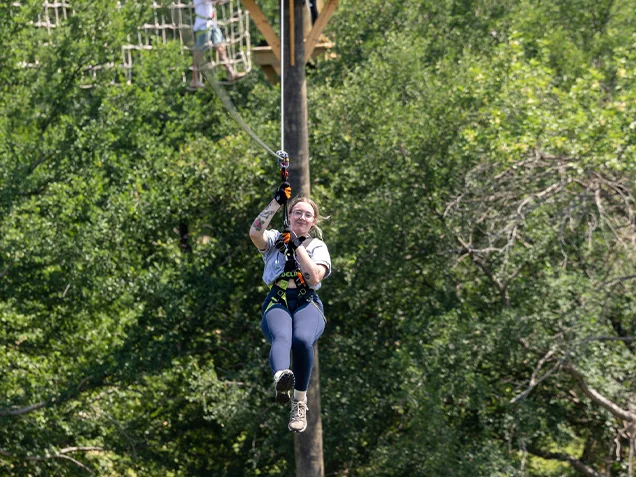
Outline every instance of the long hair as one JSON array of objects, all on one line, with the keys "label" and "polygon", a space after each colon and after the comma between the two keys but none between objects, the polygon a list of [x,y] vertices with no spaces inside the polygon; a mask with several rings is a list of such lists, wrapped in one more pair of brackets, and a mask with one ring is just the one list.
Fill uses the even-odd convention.
[{"label": "long hair", "polygon": [[304,202],[308,204],[312,207],[314,214],[315,219],[314,224],[311,228],[309,232],[311,236],[321,239],[324,237],[322,231],[318,225],[321,222],[330,218],[329,216],[324,216],[320,215],[320,211],[318,205],[312,200],[307,197],[301,196],[297,196],[290,201],[288,207],[290,216],[295,206],[300,202]]}]

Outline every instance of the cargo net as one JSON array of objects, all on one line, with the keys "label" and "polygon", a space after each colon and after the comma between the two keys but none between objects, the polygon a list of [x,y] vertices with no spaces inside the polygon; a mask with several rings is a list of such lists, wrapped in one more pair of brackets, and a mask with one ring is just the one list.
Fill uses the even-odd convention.
[{"label": "cargo net", "polygon": [[[124,70],[126,81],[132,84],[134,77],[134,65],[142,60],[143,52],[150,50],[158,43],[166,44],[172,41],[178,41],[183,52],[189,52],[193,49],[194,6],[190,3],[172,3],[167,5],[153,2],[150,8],[148,21],[137,27],[137,34],[129,35],[126,44],[122,45],[122,62],[89,67],[84,73],[83,87],[93,87],[99,73],[119,66]],[[242,8],[240,0],[211,0],[216,9],[216,22],[223,39],[222,44],[214,44],[211,38],[203,48],[198,48],[203,59],[197,62],[199,69],[194,64],[186,72],[182,72],[182,81],[191,83],[197,80],[197,69],[220,71],[228,80],[233,81],[249,73],[252,67],[248,12]],[[49,34],[54,29],[62,26],[65,20],[74,14],[71,3],[65,0],[43,2],[43,9],[33,25],[38,28],[46,29]],[[21,7],[20,2],[12,2],[13,7]],[[27,67],[32,65],[25,63]]]},{"label": "cargo net", "polygon": [[[37,21],[33,23],[35,27],[46,29],[49,34],[51,34],[51,30],[57,27],[65,21],[69,16],[73,15],[73,11],[69,2],[64,0],[51,2],[45,1],[43,4],[43,10],[38,16]],[[15,2],[12,6],[17,7],[21,6],[19,2]]]},{"label": "cargo net", "polygon": [[231,82],[241,78],[251,71],[251,50],[248,13],[241,8],[240,0],[215,0],[211,2],[215,7],[216,11],[214,24],[208,28],[199,26],[198,32],[194,30],[197,18],[195,11],[191,4],[174,3],[169,6],[173,23],[179,31],[179,39],[184,50],[191,50],[193,54],[192,79],[191,83],[202,83],[203,71],[213,71],[221,78]]}]

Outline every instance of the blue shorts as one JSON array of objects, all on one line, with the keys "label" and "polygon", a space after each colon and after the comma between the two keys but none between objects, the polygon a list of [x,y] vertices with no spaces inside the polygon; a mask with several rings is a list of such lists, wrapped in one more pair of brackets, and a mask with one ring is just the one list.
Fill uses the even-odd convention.
[{"label": "blue shorts", "polygon": [[207,48],[210,42],[215,46],[224,43],[225,39],[219,27],[215,26],[210,29],[195,32],[195,48],[199,50],[203,50]]}]

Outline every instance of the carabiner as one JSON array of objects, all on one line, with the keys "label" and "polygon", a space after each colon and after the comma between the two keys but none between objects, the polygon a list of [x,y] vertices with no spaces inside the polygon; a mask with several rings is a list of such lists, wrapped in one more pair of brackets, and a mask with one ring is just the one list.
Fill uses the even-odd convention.
[{"label": "carabiner", "polygon": [[289,168],[289,157],[288,153],[282,150],[278,150],[275,154],[276,154],[278,163],[281,169],[285,169],[285,170]]}]

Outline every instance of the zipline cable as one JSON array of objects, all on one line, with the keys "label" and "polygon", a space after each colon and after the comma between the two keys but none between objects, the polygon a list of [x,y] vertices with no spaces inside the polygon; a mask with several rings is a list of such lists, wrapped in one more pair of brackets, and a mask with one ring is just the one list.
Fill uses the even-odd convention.
[{"label": "zipline cable", "polygon": [[[276,158],[280,168],[280,176],[282,181],[287,182],[289,175],[289,156],[284,150],[284,34],[284,0],[281,0],[281,28],[280,67],[281,87],[281,149],[275,152],[258,136],[242,118],[238,112],[227,92],[215,76],[214,69],[210,70],[202,67],[203,55],[192,55],[195,59],[195,65],[198,71],[203,73],[205,77],[212,86],[226,109],[233,119],[262,147],[269,153]],[[194,49],[194,35],[190,26],[185,26],[188,28],[180,28],[183,41],[191,51]],[[283,225],[286,230],[289,226],[289,217],[287,203],[283,205]]]},{"label": "zipline cable", "polygon": [[284,56],[285,34],[285,19],[284,0],[281,0],[280,9],[281,7],[280,20],[280,32],[281,36],[280,49],[280,67],[281,89],[281,115],[280,113],[281,121],[281,150],[284,151],[285,150],[284,143]]},{"label": "zipline cable", "polygon": [[[262,140],[242,118],[233,103],[226,90],[211,71],[204,68],[202,64],[196,61],[196,67],[198,71],[202,72],[218,96],[224,106],[230,115],[245,132],[258,144],[277,160],[280,164],[281,159],[279,155]],[[184,44],[192,51],[195,47],[191,21],[184,23],[182,19],[175,17],[175,12],[173,9],[173,23],[179,26],[180,31]],[[199,60],[203,62],[203,55]]]},{"label": "zipline cable", "polygon": [[[284,84],[285,72],[284,68],[285,48],[285,17],[284,0],[280,0],[280,33],[281,37],[280,48],[280,68],[281,90],[281,104],[280,108],[281,128],[281,149],[276,153],[279,157],[280,175],[282,180],[286,182],[289,176],[288,167],[289,169],[289,155],[285,152],[284,141],[284,95]],[[286,201],[283,206],[283,226],[285,230],[289,227],[288,203]]]}]

